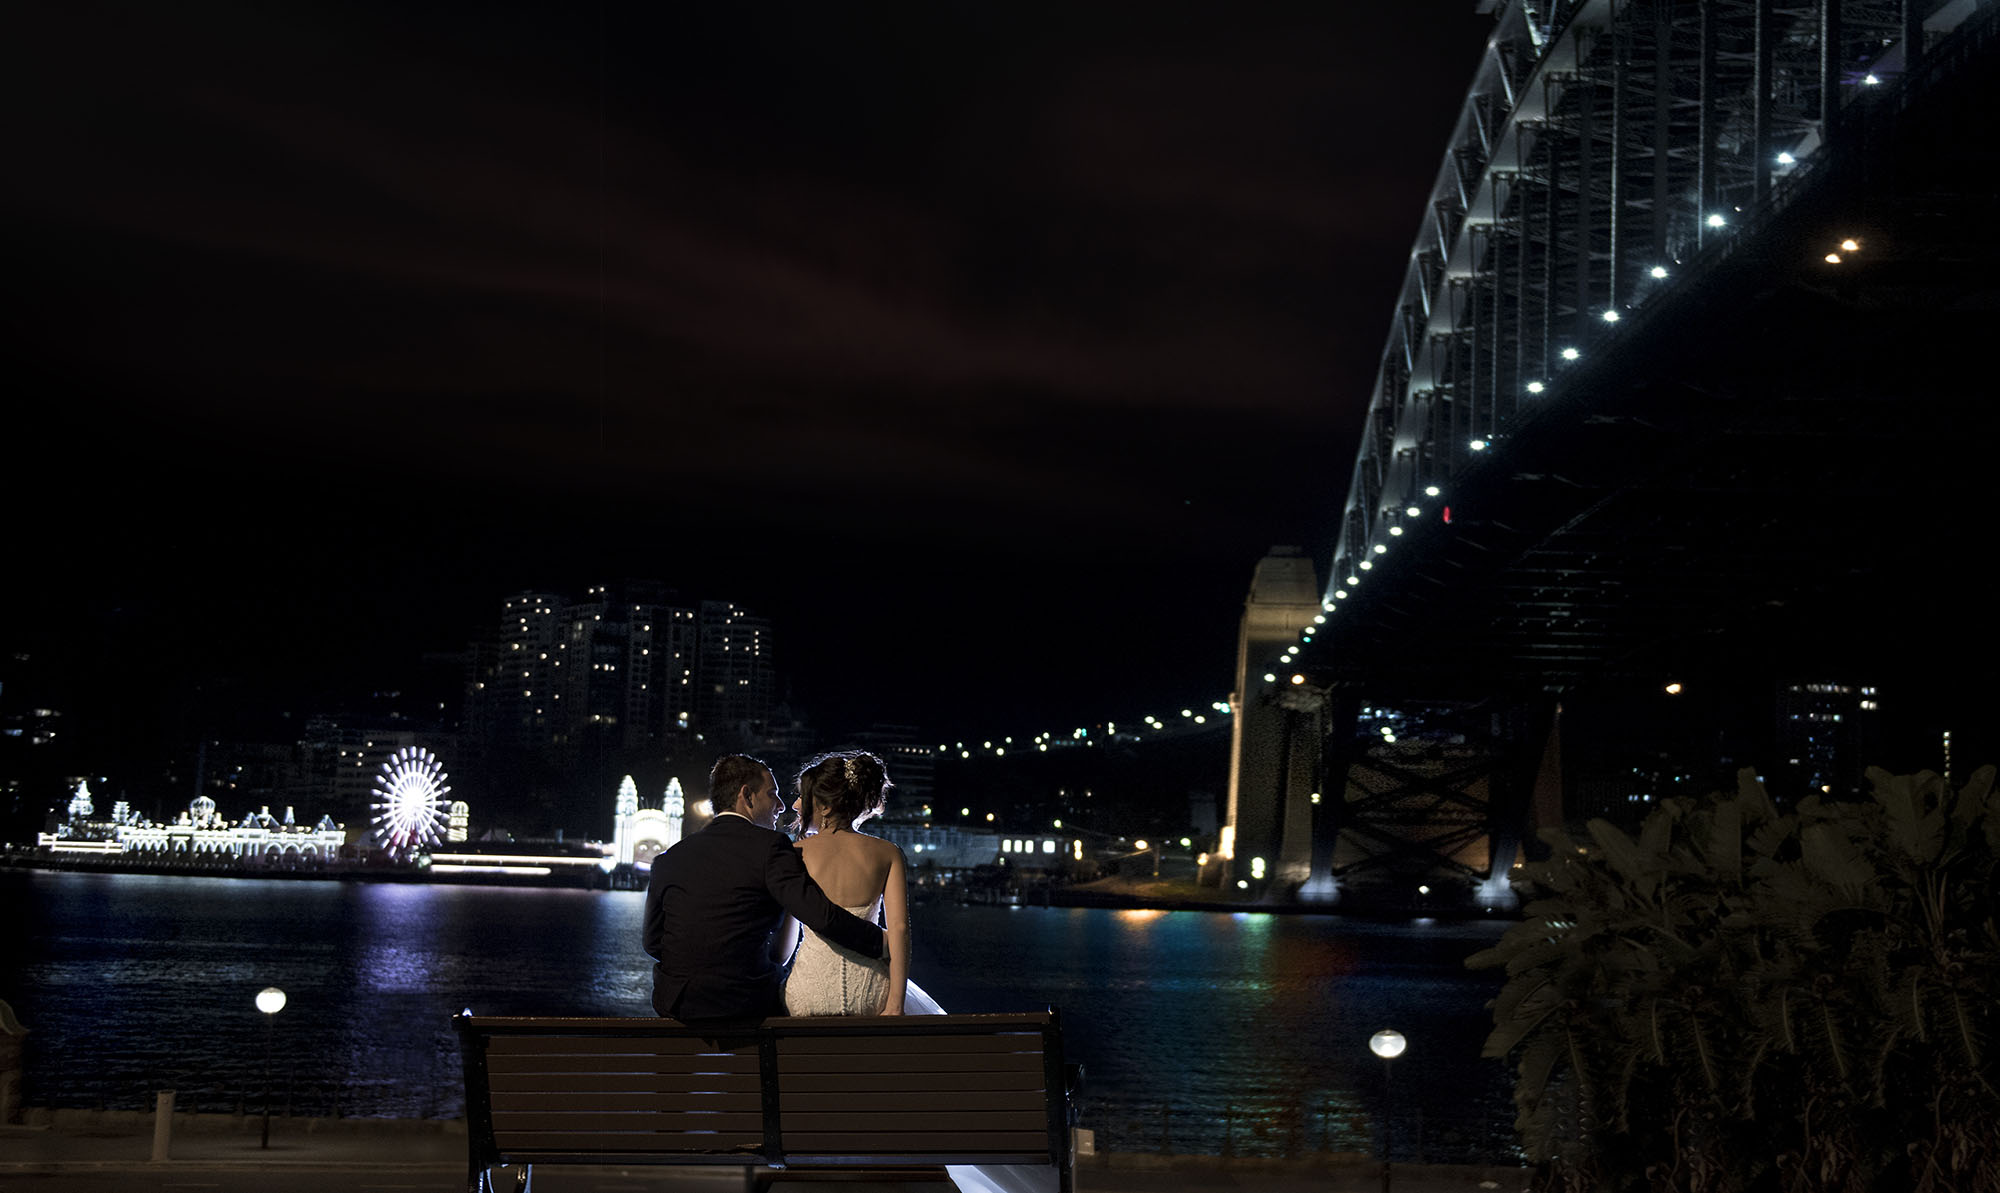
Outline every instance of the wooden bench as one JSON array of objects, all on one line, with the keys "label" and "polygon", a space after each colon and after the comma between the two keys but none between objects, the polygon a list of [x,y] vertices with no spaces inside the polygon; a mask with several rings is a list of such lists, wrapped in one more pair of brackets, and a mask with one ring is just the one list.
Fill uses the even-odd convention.
[{"label": "wooden bench", "polygon": [[945,1180],[945,1164],[1050,1165],[1059,1173],[1060,1193],[1073,1193],[1071,1071],[1064,1063],[1057,1014],[1041,1013],[925,1016],[776,1018],[738,1028],[694,1028],[670,1019],[455,1016],[465,1073],[470,1191],[493,1193],[495,1168],[516,1165],[515,1188],[526,1191],[535,1164],[646,1165],[743,1165],[751,1188],[761,1190],[778,1176]]}]

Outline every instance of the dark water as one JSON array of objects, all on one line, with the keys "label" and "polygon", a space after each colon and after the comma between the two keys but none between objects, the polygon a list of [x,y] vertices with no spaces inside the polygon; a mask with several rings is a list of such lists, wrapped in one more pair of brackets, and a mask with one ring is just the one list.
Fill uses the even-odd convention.
[{"label": "dark water", "polygon": [[[464,1007],[486,1014],[650,1015],[650,964],[639,948],[640,893],[14,872],[0,875],[0,988],[27,1028],[25,1094],[30,1104],[146,1108],[156,1089],[177,1089],[180,1107],[213,1112],[262,1105],[267,1044],[277,1107],[297,1113],[449,1118],[462,1112],[461,1070],[448,1016]],[[1099,1148],[1260,1155],[1379,1150],[1386,1093],[1396,1156],[1438,1162],[1512,1159],[1511,1114],[1502,1068],[1477,1056],[1496,977],[1464,971],[1462,957],[1498,938],[1498,923],[1376,925],[1319,916],[933,906],[915,908],[915,977],[951,1011],[1061,1009],[1072,1057],[1086,1067],[1083,1125],[1097,1130]],[[1383,1065],[1366,1050],[1367,1036],[1382,1026],[1400,1029],[1412,1042],[1385,1089]],[[285,989],[289,1005],[268,1024],[252,1002],[267,984]]]}]

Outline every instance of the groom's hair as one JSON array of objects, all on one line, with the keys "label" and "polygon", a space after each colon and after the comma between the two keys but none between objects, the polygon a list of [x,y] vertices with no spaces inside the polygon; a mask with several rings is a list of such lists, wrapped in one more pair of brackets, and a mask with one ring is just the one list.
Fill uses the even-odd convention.
[{"label": "groom's hair", "polygon": [[731,754],[720,757],[713,766],[709,778],[709,793],[712,810],[717,813],[736,810],[739,792],[746,787],[754,790],[759,787],[771,773],[770,769],[763,761],[747,755]]}]

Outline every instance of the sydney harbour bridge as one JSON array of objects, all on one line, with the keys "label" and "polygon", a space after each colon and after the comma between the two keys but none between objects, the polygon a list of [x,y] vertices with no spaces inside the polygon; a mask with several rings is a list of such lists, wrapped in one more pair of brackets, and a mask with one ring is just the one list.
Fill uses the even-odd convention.
[{"label": "sydney harbour bridge", "polygon": [[[1228,827],[1214,878],[1332,901],[1504,898],[1505,877],[1539,827],[1561,820],[1560,718],[1612,691],[1662,691],[1699,677],[1768,690],[1774,677],[1898,675],[1937,701],[1993,683],[1992,511],[2000,257],[2000,0],[1505,0],[1423,211],[1380,360],[1327,574],[1301,555],[1264,561],[1244,617]],[[1388,750],[1368,714],[1392,704],[1432,709],[1428,746]]]}]

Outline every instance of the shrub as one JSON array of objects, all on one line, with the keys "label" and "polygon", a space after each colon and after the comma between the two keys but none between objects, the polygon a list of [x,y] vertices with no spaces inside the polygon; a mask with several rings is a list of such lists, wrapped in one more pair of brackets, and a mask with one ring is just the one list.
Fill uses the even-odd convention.
[{"label": "shrub", "polygon": [[2000,929],[1996,929],[1996,859],[2000,857],[2000,807],[1990,766],[1955,794],[1933,773],[1897,777],[1871,768],[1872,800],[1845,802],[1809,798],[1782,815],[1748,770],[1734,793],[1662,802],[1632,839],[1603,820],[1589,823],[1589,844],[1546,831],[1551,858],[1524,868],[1525,919],[1467,964],[1507,969],[1485,1055],[1514,1060],[1517,1128],[1546,1188],[1700,1193],[2000,1189],[2000,1096],[1989,1048],[2000,990]]}]

